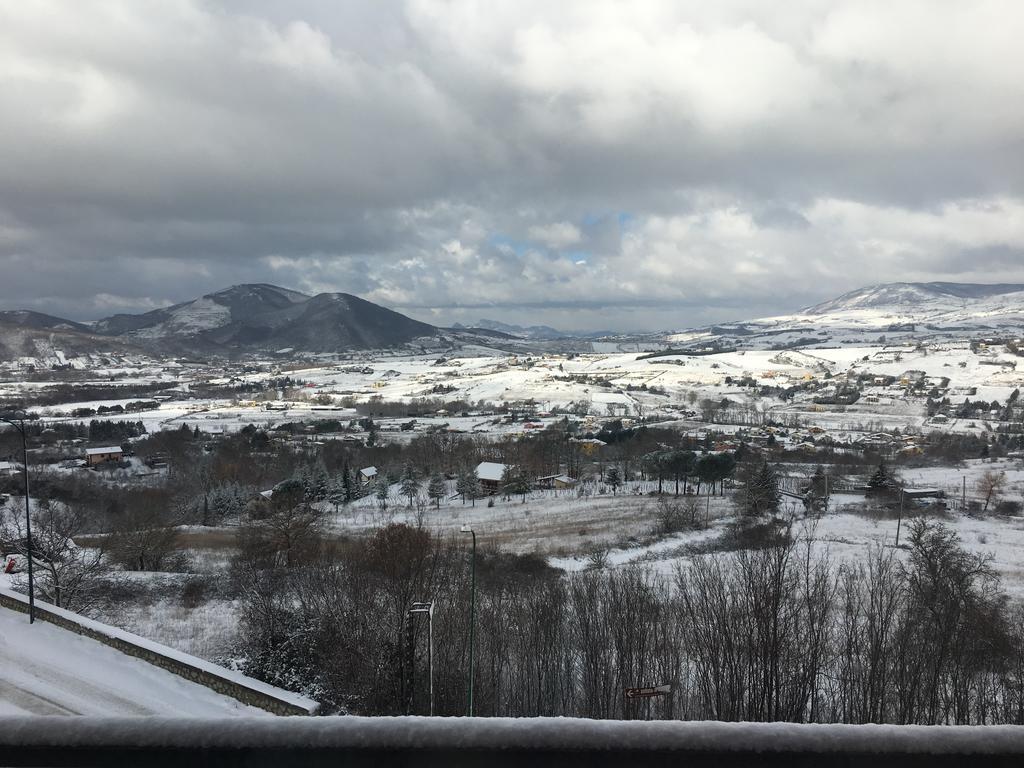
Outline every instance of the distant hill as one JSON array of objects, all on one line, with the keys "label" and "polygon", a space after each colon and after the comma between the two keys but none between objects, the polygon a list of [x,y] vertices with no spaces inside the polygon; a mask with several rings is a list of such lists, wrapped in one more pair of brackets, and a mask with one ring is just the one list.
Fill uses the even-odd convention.
[{"label": "distant hill", "polygon": [[97,321],[93,325],[96,332],[107,335],[129,335],[139,338],[162,339],[181,336],[191,337],[235,323],[244,323],[251,320],[258,322],[260,317],[310,299],[308,295],[266,284],[239,285],[186,302],[140,314],[120,314]]},{"label": "distant hill", "polygon": [[549,340],[563,338],[569,335],[551,327],[542,325],[526,326],[515,325],[488,319],[480,319],[472,327],[501,332],[510,336],[524,339]]},{"label": "distant hill", "polygon": [[[92,332],[83,324],[46,315],[16,311],[0,313],[0,362],[23,358],[30,363],[47,367],[66,365],[71,358],[96,357],[122,357],[126,355],[142,354],[142,350],[120,338],[105,337]],[[27,318],[23,315],[36,315],[32,318]]]},{"label": "distant hill", "polygon": [[[119,314],[88,324],[27,310],[0,312],[0,360],[24,359],[35,364],[63,366],[71,358],[142,355],[217,356],[225,357],[269,353],[318,354],[389,348],[444,350],[459,347],[481,350],[497,348],[520,352],[539,349],[580,350],[581,341],[608,333],[570,334],[545,326],[519,326],[483,319],[474,327],[437,328],[347,293],[324,293],[313,296],[267,284],[239,285],[168,307],[137,314]],[[906,283],[873,284],[788,315],[732,322],[650,337],[674,349],[705,354],[714,350],[766,348],[782,350],[803,347],[904,342],[920,339],[958,339],[990,335],[1024,335],[1024,284]]]},{"label": "distant hill", "polygon": [[800,347],[825,347],[848,344],[902,343],[926,339],[951,340],[989,336],[1024,336],[1024,284],[979,284],[936,282],[898,282],[863,287],[789,315],[733,322],[669,335],[666,340],[672,347],[686,350],[727,349],[790,349]]},{"label": "distant hill", "polygon": [[45,330],[70,331],[82,333],[93,333],[92,329],[84,324],[29,310],[11,310],[9,311],[0,311],[0,325],[16,326],[28,330],[47,331]]},{"label": "distant hill", "polygon": [[929,282],[925,283],[892,283],[875,285],[851,291],[836,298],[805,309],[801,313],[809,315],[822,315],[851,310],[885,309],[903,311],[931,308],[953,311],[984,300],[994,300],[998,304],[1001,298],[1016,294],[1015,299],[1019,299],[1024,292],[1024,284],[969,284],[961,283]]},{"label": "distant hill", "polygon": [[154,344],[161,348],[224,353],[289,350],[300,352],[324,353],[387,347],[406,344],[418,338],[438,336],[438,329],[352,295],[343,293],[324,293],[313,296],[267,284],[244,284],[206,295],[197,299],[138,315],[122,314],[97,321],[94,326],[98,333]]},{"label": "distant hill", "polygon": [[[207,355],[230,356],[262,352],[330,353],[401,346],[422,339],[435,345],[461,341],[460,334],[442,330],[355,296],[343,293],[325,293],[313,296],[267,284],[237,285],[193,300],[139,314],[122,313],[87,324],[24,310],[0,312],[0,359],[33,358],[48,365],[63,364],[64,357],[80,357],[92,354]],[[477,335],[466,333],[466,341],[477,342]]]}]

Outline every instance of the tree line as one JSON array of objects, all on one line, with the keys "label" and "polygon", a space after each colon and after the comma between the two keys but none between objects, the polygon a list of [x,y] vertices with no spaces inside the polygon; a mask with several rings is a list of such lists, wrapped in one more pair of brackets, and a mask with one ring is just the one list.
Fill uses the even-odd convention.
[{"label": "tree line", "polygon": [[[833,562],[802,536],[767,538],[761,548],[698,556],[667,575],[639,567],[564,574],[538,558],[482,549],[477,555],[474,698],[476,715],[824,722],[955,723],[1024,723],[1024,613],[1011,607],[987,558],[965,552],[953,531],[938,522],[920,518],[910,524],[903,558],[891,548],[872,549],[858,562]],[[443,715],[465,714],[468,691],[470,556],[464,540],[437,537],[422,528],[391,524],[365,539],[310,546],[287,562],[244,547],[232,569],[243,598],[242,640],[235,654],[245,672],[272,683],[307,692],[339,711],[371,715],[424,714],[428,706],[426,627],[420,618],[409,624],[408,608],[416,601],[434,600],[435,711]],[[670,684],[671,695],[640,704],[624,697],[625,687]]]}]

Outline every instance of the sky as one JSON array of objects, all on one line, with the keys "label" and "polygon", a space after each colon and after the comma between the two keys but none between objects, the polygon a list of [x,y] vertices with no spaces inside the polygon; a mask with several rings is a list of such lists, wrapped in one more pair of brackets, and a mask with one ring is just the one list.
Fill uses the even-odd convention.
[{"label": "sky", "polygon": [[232,0],[0,0],[0,309],[29,308],[83,320],[166,305],[244,282],[268,282],[308,292],[343,290],[438,325],[489,319],[573,329],[668,329],[789,312],[866,284],[919,280],[1024,282],[1024,4],[1017,0],[696,1],[472,0],[387,2]]}]

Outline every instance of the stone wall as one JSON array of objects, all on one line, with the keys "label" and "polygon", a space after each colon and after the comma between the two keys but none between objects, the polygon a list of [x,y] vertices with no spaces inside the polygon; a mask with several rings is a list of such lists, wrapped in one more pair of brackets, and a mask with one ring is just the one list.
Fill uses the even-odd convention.
[{"label": "stone wall", "polygon": [[[153,644],[144,644],[132,642],[130,634],[113,629],[109,634],[97,627],[96,623],[37,601],[35,605],[35,619],[56,625],[66,630],[88,637],[113,648],[125,654],[145,661],[183,678],[249,705],[283,716],[316,714],[317,706],[312,701],[305,707],[284,697],[277,697],[266,691],[251,687],[239,680],[232,678],[228,670],[222,675],[202,666],[199,659],[193,664],[182,658],[163,653]],[[27,598],[0,590],[0,607],[28,614]]]}]

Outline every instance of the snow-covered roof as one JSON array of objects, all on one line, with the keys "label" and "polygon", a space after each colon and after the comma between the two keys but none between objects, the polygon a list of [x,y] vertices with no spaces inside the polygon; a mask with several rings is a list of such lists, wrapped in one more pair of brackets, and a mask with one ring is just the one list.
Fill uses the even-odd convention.
[{"label": "snow-covered roof", "polygon": [[476,475],[479,480],[492,481],[498,482],[502,480],[504,476],[506,465],[502,463],[490,462],[481,462],[476,469]]},{"label": "snow-covered roof", "polygon": [[559,474],[557,474],[539,477],[536,479],[539,481],[556,481],[572,483],[576,482],[576,479],[564,473]]},{"label": "snow-covered roof", "polygon": [[110,447],[106,447],[86,448],[86,455],[100,455],[114,453],[120,453],[124,450],[119,446],[114,446]]},{"label": "snow-covered roof", "polygon": [[378,472],[377,468],[374,466],[370,466],[360,470],[361,475],[368,478],[376,476]]}]

